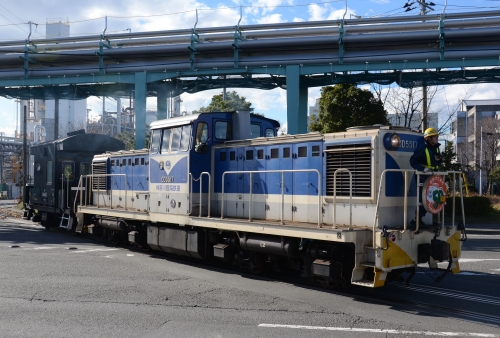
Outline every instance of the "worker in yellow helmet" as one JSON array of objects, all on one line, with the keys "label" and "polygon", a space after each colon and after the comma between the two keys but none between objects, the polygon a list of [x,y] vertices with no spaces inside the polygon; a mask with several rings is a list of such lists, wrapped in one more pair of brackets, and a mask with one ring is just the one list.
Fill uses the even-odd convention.
[{"label": "worker in yellow helmet", "polygon": [[[410,165],[416,170],[426,172],[430,172],[438,169],[442,162],[442,156],[439,149],[441,144],[438,141],[438,131],[433,128],[427,128],[424,133],[424,143],[423,143],[417,147],[410,159]],[[425,226],[421,219],[427,213],[424,207],[421,205],[419,209],[420,226]],[[419,188],[419,202],[421,202],[422,194],[422,187]],[[427,177],[421,175],[421,183],[423,183]]]}]

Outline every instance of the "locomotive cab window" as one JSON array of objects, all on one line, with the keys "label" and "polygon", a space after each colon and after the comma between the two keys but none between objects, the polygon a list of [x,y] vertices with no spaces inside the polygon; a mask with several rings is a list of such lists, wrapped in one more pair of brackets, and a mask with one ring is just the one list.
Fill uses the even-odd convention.
[{"label": "locomotive cab window", "polygon": [[171,128],[172,140],[171,139],[170,151],[173,152],[177,152],[179,149],[180,148],[181,136],[182,127],[173,127],[175,128]]},{"label": "locomotive cab window", "polygon": [[182,151],[187,151],[190,149],[191,145],[191,134],[192,126],[190,125],[186,125],[182,127],[181,135],[180,146],[179,150]]},{"label": "locomotive cab window", "polygon": [[165,129],[164,128],[163,133],[161,148],[160,153],[163,154],[165,154],[169,152],[170,143],[171,129]]},{"label": "locomotive cab window", "polygon": [[250,133],[250,138],[256,138],[261,136],[261,129],[260,125],[256,124],[251,124]]},{"label": "locomotive cab window", "polygon": [[231,140],[232,138],[232,128],[230,123],[226,121],[216,121],[215,124],[215,138],[218,140]]},{"label": "locomotive cab window", "polygon": [[63,169],[63,174],[64,180],[70,181],[74,179],[74,162],[64,162],[62,163]]},{"label": "locomotive cab window", "polygon": [[[84,162],[80,163],[80,175],[91,175],[92,173],[92,168],[91,163],[82,163]],[[113,163],[114,166],[114,161],[112,161]]]},{"label": "locomotive cab window", "polygon": [[207,123],[203,122],[201,122],[197,124],[196,134],[196,138],[195,151],[198,153],[206,153],[208,150],[208,146],[207,144],[209,140],[208,133],[208,127]]},{"label": "locomotive cab window", "polygon": [[274,137],[275,135],[274,130],[271,128],[266,128],[265,133],[265,137]]},{"label": "locomotive cab window", "polygon": [[154,154],[158,153],[160,149],[161,135],[161,130],[153,130],[152,133],[151,138],[150,153],[154,153]]}]

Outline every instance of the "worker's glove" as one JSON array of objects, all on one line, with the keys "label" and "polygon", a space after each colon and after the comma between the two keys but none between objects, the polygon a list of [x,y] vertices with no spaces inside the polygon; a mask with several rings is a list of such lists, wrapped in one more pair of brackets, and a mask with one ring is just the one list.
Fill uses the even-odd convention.
[{"label": "worker's glove", "polygon": [[423,172],[426,173],[430,172],[431,171],[430,168],[424,168]]}]

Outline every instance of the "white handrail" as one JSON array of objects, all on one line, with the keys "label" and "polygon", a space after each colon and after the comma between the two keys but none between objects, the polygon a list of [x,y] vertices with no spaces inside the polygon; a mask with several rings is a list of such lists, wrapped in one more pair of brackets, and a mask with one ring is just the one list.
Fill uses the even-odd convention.
[{"label": "white handrail", "polygon": [[[405,169],[386,169],[382,172],[379,187],[373,227],[373,248],[376,248],[375,244],[376,238],[376,228],[378,216],[382,186],[387,172],[404,172],[405,178],[404,205],[404,217],[403,230],[397,230],[403,233],[407,230],[407,211],[408,189],[407,177],[408,173],[415,173],[416,175],[417,194],[416,211],[416,226],[413,232],[418,232],[420,224],[419,223],[419,193],[420,175],[424,175],[426,176],[435,175],[444,176],[449,174],[453,174],[453,180],[454,184],[453,191],[455,195],[455,174],[461,174],[461,171],[433,172],[427,172]],[[465,217],[463,207],[462,181],[460,176],[459,182],[460,188],[460,194],[462,206],[462,220],[465,225]],[[455,201],[453,197],[453,205],[452,226],[455,226],[455,220],[454,216],[455,212]],[[444,226],[444,209],[443,207],[442,222],[442,226]]]},{"label": "white handrail", "polygon": [[190,193],[189,214],[191,214],[192,210],[192,195],[193,197],[192,188],[192,182],[195,181],[200,181],[200,188],[199,217],[201,217],[202,205],[202,194],[203,176],[206,175],[208,176],[208,212],[207,217],[210,217],[211,199],[211,176],[209,172],[202,172],[198,178],[196,179],[195,180],[190,172],[189,175],[190,181],[189,179],[190,189],[189,187]]},{"label": "white handrail", "polygon": [[[224,183],[226,174],[250,174],[250,184],[252,184],[252,174],[256,173],[258,174],[277,173],[281,173],[282,178],[281,181],[282,194],[281,207],[281,224],[284,224],[284,173],[307,172],[315,172],[318,177],[318,227],[321,227],[322,222],[321,203],[321,176],[319,171],[315,169],[297,169],[295,170],[274,170],[252,171],[227,171],[223,173],[222,178],[222,186],[221,219],[225,218],[224,217]],[[252,197],[253,193],[250,185],[250,202],[249,217],[249,221],[251,221],[251,215]]]},{"label": "white handrail", "polygon": [[[92,174],[90,175],[82,175],[82,177],[89,178],[90,178],[91,182],[90,185],[92,189],[87,189],[90,190],[94,190],[93,187],[93,179],[97,177],[113,177],[124,176],[125,178],[125,204],[124,209],[127,210],[127,205],[128,179],[126,174]],[[110,206],[111,210],[113,208],[112,201],[112,194],[110,194]],[[98,184],[97,189],[98,196],[100,193],[100,184]],[[99,197],[97,200],[97,205],[98,209],[100,207],[99,202]],[[111,185],[110,191],[111,190],[113,190]],[[81,186],[80,185],[81,181],[79,184],[79,188]]]}]

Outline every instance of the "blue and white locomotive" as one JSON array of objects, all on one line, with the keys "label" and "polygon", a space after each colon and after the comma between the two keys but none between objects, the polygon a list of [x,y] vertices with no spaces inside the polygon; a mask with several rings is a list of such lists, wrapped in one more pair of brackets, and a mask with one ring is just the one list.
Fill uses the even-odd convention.
[{"label": "blue and white locomotive", "polygon": [[[216,259],[246,268],[255,273],[277,268],[294,270],[302,276],[330,284],[355,284],[371,287],[382,287],[387,279],[400,278],[402,272],[413,273],[417,264],[428,263],[431,268],[437,268],[438,261],[449,261],[448,271],[458,272],[463,226],[453,219],[451,224],[444,224],[444,211],[439,213],[439,223],[427,230],[412,222],[418,201],[417,173],[409,166],[409,158],[422,138],[421,134],[407,129],[381,126],[351,128],[345,132],[328,134],[276,135],[279,125],[276,121],[245,112],[192,114],[151,123],[152,134],[150,148],[145,150],[108,152],[94,156],[91,175],[81,177],[74,208],[78,220],[77,230],[128,241],[154,250],[208,260]],[[433,224],[432,214],[428,214],[425,223]],[[450,173],[442,172],[432,174],[441,177]]]}]

